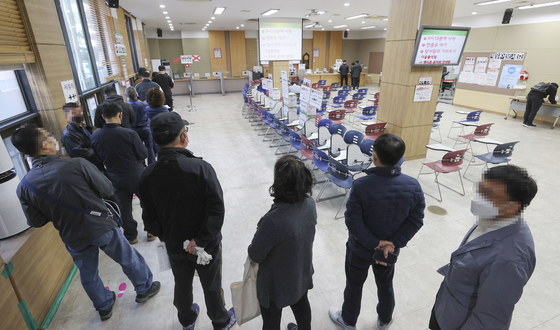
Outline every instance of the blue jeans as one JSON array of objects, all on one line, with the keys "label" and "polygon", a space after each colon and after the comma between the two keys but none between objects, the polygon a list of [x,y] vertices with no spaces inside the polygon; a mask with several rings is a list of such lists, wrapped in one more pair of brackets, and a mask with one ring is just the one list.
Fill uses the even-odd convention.
[{"label": "blue jeans", "polygon": [[134,131],[136,131],[140,138],[143,142],[148,151],[148,165],[153,163],[155,161],[154,144],[151,132],[149,127],[147,126],[143,127],[135,128]]},{"label": "blue jeans", "polygon": [[106,289],[98,273],[99,249],[103,250],[106,254],[116,262],[121,265],[123,271],[131,281],[137,294],[144,294],[151,287],[153,279],[153,275],[141,254],[131,247],[119,228],[115,227],[110,231],[95,240],[87,246],[76,251],[67,246],[66,248],[71,255],[75,264],[80,271],[80,277],[84,289],[92,301],[94,306],[97,311],[101,311],[109,309],[113,304],[113,299],[112,292]]}]

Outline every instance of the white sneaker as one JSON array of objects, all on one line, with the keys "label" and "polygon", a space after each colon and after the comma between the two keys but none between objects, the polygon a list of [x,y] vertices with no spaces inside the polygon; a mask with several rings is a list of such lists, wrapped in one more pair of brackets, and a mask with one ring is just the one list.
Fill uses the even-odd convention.
[{"label": "white sneaker", "polygon": [[386,324],[380,321],[378,317],[377,322],[377,329],[380,330],[385,330],[389,329],[390,325],[392,324],[393,320],[392,320],[388,323],[386,323]]},{"label": "white sneaker", "polygon": [[330,307],[329,311],[329,315],[332,321],[341,327],[346,330],[355,330],[356,328],[357,327],[350,326],[345,323],[342,317],[342,311],[337,309],[333,307]]}]

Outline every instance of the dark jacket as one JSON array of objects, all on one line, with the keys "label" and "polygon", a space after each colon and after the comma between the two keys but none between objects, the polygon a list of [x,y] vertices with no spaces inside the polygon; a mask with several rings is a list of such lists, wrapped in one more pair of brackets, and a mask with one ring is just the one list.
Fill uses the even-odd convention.
[{"label": "dark jacket", "polygon": [[552,104],[556,104],[557,102],[556,100],[557,88],[552,85],[550,85],[545,93],[540,92],[532,90],[529,92],[528,96],[536,96],[542,99],[546,98],[548,95],[549,102]]},{"label": "dark jacket", "polygon": [[84,128],[72,123],[68,123],[61,136],[61,141],[69,156],[73,158],[80,157],[89,161],[101,171],[106,172],[102,161],[93,148],[91,138],[91,132],[89,127]]},{"label": "dark jacket", "polygon": [[[110,198],[113,194],[113,187],[110,181],[94,166],[83,158],[62,159],[56,155],[34,159],[32,168],[25,177],[29,183],[45,193],[65,203],[96,211],[107,211],[101,198]],[[58,206],[35,195],[20,183],[16,190],[29,225],[33,227],[41,227],[51,222],[58,231],[63,242],[72,249],[80,250],[118,225],[114,220],[74,212]]]},{"label": "dark jacket", "polygon": [[137,99],[133,100],[129,99],[128,103],[130,104],[135,114],[136,120],[131,126],[131,128],[136,129],[147,127],[149,128],[149,120],[146,114],[146,103],[142,102]]},{"label": "dark jacket", "polygon": [[523,290],[535,268],[536,262],[534,242],[530,229],[521,217],[517,222],[510,225],[487,233],[475,238],[467,243],[468,238],[477,226],[473,226],[457,250],[451,254],[451,262],[437,271],[445,277],[437,294],[434,309],[437,321],[442,329],[459,330],[498,329],[509,329],[514,307],[521,297]]},{"label": "dark jacket", "polygon": [[349,66],[347,64],[343,63],[339,68],[339,73],[343,76],[344,76],[348,75],[349,71]]},{"label": "dark jacket", "polygon": [[159,90],[160,86],[156,83],[152,82],[149,78],[144,78],[140,83],[135,86],[138,95],[138,99],[142,101],[146,101],[146,95],[149,90],[153,88],[158,88]]},{"label": "dark jacket", "polygon": [[126,128],[131,128],[131,126],[136,120],[136,116],[130,104],[124,102],[123,96],[118,95],[111,95],[106,98],[104,102],[98,106],[95,112],[94,121],[94,125],[99,128],[102,128],[105,123],[105,121],[102,116],[103,114],[103,106],[108,103],[113,102],[119,104],[122,108],[123,112],[122,117],[122,121],[121,125]]},{"label": "dark jacket", "polygon": [[366,171],[367,176],[359,178],[354,182],[346,208],[345,219],[349,234],[348,247],[362,259],[369,260],[373,257],[374,250],[379,244],[380,240],[389,240],[398,248],[403,248],[423,225],[425,204],[424,195],[420,185],[416,179],[401,173],[400,167],[389,168],[385,167],[375,167]]},{"label": "dark jacket", "polygon": [[152,108],[152,107],[148,105],[146,108],[146,114],[149,120],[151,121],[152,118],[156,115],[160,113],[169,112],[169,111],[168,107],[164,106],[163,106],[156,108]]},{"label": "dark jacket", "polygon": [[278,203],[273,204],[270,210],[259,221],[257,230],[248,249],[250,259],[259,264],[257,283],[257,295],[261,306],[269,308],[269,302],[275,302],[276,307],[280,308],[294,304],[309,290],[313,288],[312,276],[314,272],[312,261],[313,257],[312,253],[317,217],[315,202],[313,198],[307,197],[303,202],[294,204]]},{"label": "dark jacket", "polygon": [[163,91],[165,95],[171,95],[172,93],[171,88],[175,87],[174,86],[174,82],[170,76],[166,73],[163,74],[161,73],[154,77],[152,81],[160,86]]},{"label": "dark jacket", "polygon": [[148,155],[147,150],[139,136],[134,130],[124,128],[118,124],[105,124],[103,128],[96,131],[92,136],[93,146],[96,151],[100,156],[107,170],[109,178],[115,187],[136,187],[145,165],[145,160]]},{"label": "dark jacket", "polygon": [[359,78],[361,74],[362,70],[362,66],[360,64],[356,64],[352,67],[351,76],[353,78]]},{"label": "dark jacket", "polygon": [[158,160],[148,166],[142,175],[139,188],[143,212],[142,216],[146,230],[164,241],[169,255],[173,259],[185,259],[196,262],[197,257],[186,252],[183,248],[183,241],[195,239],[197,245],[205,248],[206,252],[214,256],[219,252],[219,246],[222,238],[221,231],[224,219],[225,210],[222,190],[214,169],[210,164],[200,158],[194,156],[189,150],[181,148],[160,148],[158,155]]}]

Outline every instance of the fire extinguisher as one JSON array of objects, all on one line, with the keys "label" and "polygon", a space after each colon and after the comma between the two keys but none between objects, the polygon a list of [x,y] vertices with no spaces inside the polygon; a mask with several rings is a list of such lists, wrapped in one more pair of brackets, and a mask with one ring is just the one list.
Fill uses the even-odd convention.
[{"label": "fire extinguisher", "polygon": [[521,71],[520,77],[519,80],[523,81],[527,81],[529,77],[529,75],[527,71]]}]

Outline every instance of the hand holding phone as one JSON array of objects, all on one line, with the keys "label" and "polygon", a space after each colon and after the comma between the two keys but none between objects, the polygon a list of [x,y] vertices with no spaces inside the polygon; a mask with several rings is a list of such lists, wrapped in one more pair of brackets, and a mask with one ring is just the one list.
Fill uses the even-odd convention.
[{"label": "hand holding phone", "polygon": [[385,258],[383,249],[376,249],[374,253],[373,258],[375,261],[382,262],[386,264],[391,265],[395,263],[397,259],[397,255],[393,253],[389,252],[387,258]]}]

